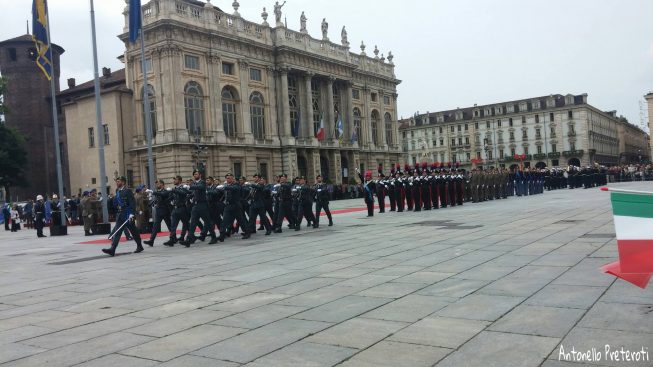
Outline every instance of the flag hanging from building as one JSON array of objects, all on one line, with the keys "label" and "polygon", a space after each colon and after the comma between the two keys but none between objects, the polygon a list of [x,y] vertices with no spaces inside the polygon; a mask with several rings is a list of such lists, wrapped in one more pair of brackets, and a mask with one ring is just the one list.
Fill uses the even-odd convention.
[{"label": "flag hanging from building", "polygon": [[141,0],[129,0],[129,36],[130,42],[135,43],[139,36],[139,32],[142,28],[141,9]]},{"label": "flag hanging from building", "polygon": [[624,190],[603,189],[612,191],[611,198],[619,257],[619,261],[603,266],[604,271],[634,284],[644,289],[653,275],[653,193],[639,192],[631,192]]},{"label": "flag hanging from building", "polygon": [[42,70],[48,80],[51,80],[53,71],[52,64],[52,54],[50,46],[48,31],[47,4],[46,0],[33,0],[33,6],[32,11],[33,15],[32,30],[32,37],[35,43],[37,52],[36,63],[38,67]]},{"label": "flag hanging from building", "polygon": [[344,136],[344,127],[342,119],[342,116],[339,112],[338,116],[337,127],[338,137],[339,141],[342,141]]},{"label": "flag hanging from building", "polygon": [[358,142],[358,136],[357,131],[355,128],[351,136],[351,144],[354,144],[352,143]]},{"label": "flag hanging from building", "polygon": [[320,125],[316,135],[317,140],[320,141],[324,140],[325,136],[325,132],[324,125],[323,116],[321,116],[320,119]]}]

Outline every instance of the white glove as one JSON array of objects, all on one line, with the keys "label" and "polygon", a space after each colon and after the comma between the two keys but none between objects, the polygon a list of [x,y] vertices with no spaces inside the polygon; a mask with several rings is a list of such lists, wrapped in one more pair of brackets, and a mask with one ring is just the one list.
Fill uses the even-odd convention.
[{"label": "white glove", "polygon": [[188,190],[189,188],[190,190],[190,186],[188,185],[183,185],[183,188]]},{"label": "white glove", "polygon": [[101,202],[103,199],[103,197],[98,198],[97,200]]},{"label": "white glove", "polygon": [[133,214],[130,214],[128,218],[128,220],[133,220],[134,216]]},{"label": "white glove", "polygon": [[154,192],[150,189],[148,189],[147,188],[146,193],[151,194]]},{"label": "white glove", "polygon": [[249,182],[245,182],[244,186],[245,185],[250,185],[250,183]]},{"label": "white glove", "polygon": [[223,189],[224,187],[224,185],[218,185],[217,188],[219,189]]},{"label": "white glove", "polygon": [[143,214],[143,211],[139,211],[138,214],[141,215]]},{"label": "white glove", "polygon": [[277,187],[280,187],[280,184],[278,184],[274,185],[275,189]]},{"label": "white glove", "polygon": [[166,191],[172,191],[172,189],[173,188],[170,187],[166,188]]}]

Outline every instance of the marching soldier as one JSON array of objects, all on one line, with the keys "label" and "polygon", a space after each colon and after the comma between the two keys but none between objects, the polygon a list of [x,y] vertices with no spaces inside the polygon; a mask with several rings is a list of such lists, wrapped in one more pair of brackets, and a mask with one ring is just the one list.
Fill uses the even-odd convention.
[{"label": "marching soldier", "polygon": [[[378,177],[376,188],[377,202],[378,200],[379,209],[379,213],[385,213],[385,195],[387,188],[385,181],[385,176],[380,172],[379,172]],[[379,170],[380,171],[380,167]]]},{"label": "marching soldier", "polygon": [[228,228],[230,228],[235,220],[240,224],[244,232],[241,239],[247,239],[251,236],[247,222],[244,217],[241,199],[241,187],[232,174],[228,173],[225,177],[225,183],[217,188],[224,191],[224,200],[225,208],[224,208],[222,225],[220,229],[220,235],[218,241],[223,242],[228,232]]},{"label": "marching soldier", "polygon": [[123,232],[126,228],[130,232],[137,245],[137,249],[133,253],[141,253],[144,249],[141,243],[140,233],[134,224],[135,201],[132,191],[125,186],[126,182],[126,179],[123,175],[115,179],[116,187],[116,193],[113,202],[116,212],[116,223],[112,232],[112,243],[111,247],[102,249],[103,252],[113,257]]},{"label": "marching soldier", "polygon": [[387,178],[386,183],[387,181],[387,195],[389,199],[390,205],[390,211],[395,213],[397,204],[396,203],[396,194],[395,192],[397,188],[396,187],[395,171],[394,166],[391,169],[391,175]]},{"label": "marching soldier", "polygon": [[374,193],[376,190],[376,185],[374,181],[372,181],[372,175],[370,171],[366,171],[364,178],[363,176],[358,168],[356,168],[356,171],[363,184],[365,197],[365,201],[367,208],[368,213],[367,217],[372,217],[374,214]]},{"label": "marching soldier", "polygon": [[198,223],[201,217],[205,227],[208,227],[208,231],[212,239],[208,244],[215,244],[218,240],[215,233],[209,212],[206,194],[206,183],[202,178],[202,173],[196,169],[193,172],[194,183],[189,188],[193,195],[193,202],[194,204],[191,211],[191,217],[187,239],[184,241],[180,241],[180,244],[188,247],[196,241],[195,230],[198,226]]},{"label": "marching soldier", "polygon": [[272,228],[265,212],[264,193],[265,187],[260,181],[261,178],[259,174],[254,174],[254,183],[249,184],[249,196],[250,200],[249,211],[249,233],[256,233],[256,223],[257,217],[260,217],[261,225],[265,228],[266,232],[265,235],[270,235],[272,232]]},{"label": "marching soldier", "polygon": [[288,220],[290,229],[294,229],[296,214],[293,213],[293,185],[287,181],[287,175],[282,173],[279,177],[279,183],[273,186],[272,193],[274,200],[274,227],[275,233],[282,233],[283,221],[285,217]]},{"label": "marching soldier", "polygon": [[166,189],[164,181],[160,179],[156,181],[156,187],[157,191],[146,190],[146,194],[150,194],[154,197],[155,215],[153,223],[151,235],[149,240],[143,242],[151,247],[152,247],[157,236],[157,235],[161,230],[161,222],[164,221],[166,225],[170,230],[171,226],[170,199],[171,189]]},{"label": "marching soldier", "polygon": [[81,209],[84,228],[85,236],[91,236],[91,229],[93,224],[93,203],[88,191],[84,191],[83,196],[80,202]]},{"label": "marching soldier", "polygon": [[187,198],[190,193],[189,186],[184,184],[181,176],[176,176],[173,180],[174,187],[171,191],[171,201],[172,209],[170,233],[169,241],[165,242],[164,245],[172,247],[178,240],[176,234],[177,227],[181,221],[182,224],[182,230],[179,238],[183,240],[187,233],[189,224],[190,216],[187,206]]},{"label": "marching soldier", "polygon": [[138,229],[140,233],[145,233],[146,226],[149,222],[147,213],[148,209],[148,197],[144,191],[145,185],[139,185],[135,191],[134,198],[136,205],[135,224]]},{"label": "marching soldier", "polygon": [[333,226],[332,215],[329,208],[329,193],[327,189],[327,185],[322,182],[322,176],[318,175],[316,178],[316,184],[314,188],[316,195],[316,206],[315,221],[312,228],[319,228],[319,222],[322,209],[324,209],[329,222],[328,226]]},{"label": "marching soldier", "polygon": [[297,218],[295,227],[295,231],[299,231],[301,228],[301,223],[303,218],[306,218],[307,222],[307,226],[310,227],[316,222],[312,209],[312,199],[313,195],[310,187],[306,185],[306,181],[305,177],[299,177],[298,181],[299,181],[297,188],[298,196],[298,201]]}]

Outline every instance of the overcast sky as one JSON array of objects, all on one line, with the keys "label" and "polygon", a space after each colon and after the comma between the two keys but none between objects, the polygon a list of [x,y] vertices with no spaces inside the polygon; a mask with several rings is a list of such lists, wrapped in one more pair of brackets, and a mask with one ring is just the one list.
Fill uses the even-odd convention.
[{"label": "overcast sky", "polygon": [[[416,112],[435,111],[559,93],[589,94],[589,103],[603,110],[616,110],[639,125],[642,96],[653,89],[653,0],[555,0],[541,1],[519,0],[289,0],[282,10],[290,28],[298,30],[301,11],[307,12],[309,33],[319,39],[321,19],[326,17],[330,25],[329,36],[339,42],[341,26],[346,25],[353,52],[358,52],[361,39],[368,47],[367,52],[370,56],[376,44],[384,55],[391,50],[395,56],[396,76],[403,81],[399,87],[399,115],[407,117]],[[52,40],[67,50],[62,59],[61,85],[70,77],[75,77],[79,83],[93,78],[89,0],[49,0]],[[123,65],[116,59],[123,51],[123,45],[116,36],[123,31],[125,0],[95,0],[100,65],[118,69]],[[0,41],[26,33],[26,20],[31,20],[31,0],[0,0]],[[273,0],[241,0],[240,14],[250,21],[261,21],[260,13],[265,5],[272,21]],[[232,13],[231,0],[212,0],[212,4]]]}]

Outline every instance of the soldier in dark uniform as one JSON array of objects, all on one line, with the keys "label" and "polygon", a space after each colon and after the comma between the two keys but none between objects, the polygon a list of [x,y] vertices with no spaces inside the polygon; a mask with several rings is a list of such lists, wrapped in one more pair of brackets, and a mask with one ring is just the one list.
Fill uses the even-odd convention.
[{"label": "soldier in dark uniform", "polygon": [[387,188],[385,182],[385,176],[380,172],[379,171],[376,188],[376,192],[379,209],[379,213],[385,213],[385,200],[386,192]]},{"label": "soldier in dark uniform", "polygon": [[[269,217],[272,226],[274,227],[273,223],[275,216],[273,209],[272,185],[268,183],[265,177],[261,177],[259,181],[264,187],[263,192],[263,199],[264,203],[265,211]],[[265,229],[263,226],[259,226],[259,230]]]},{"label": "soldier in dark uniform", "polygon": [[422,206],[424,210],[431,210],[432,201],[431,194],[431,188],[429,172],[427,163],[423,163],[422,168],[422,174],[420,178],[421,185],[420,187],[421,191],[420,193],[422,201]]},{"label": "soldier in dark uniform", "polygon": [[282,233],[283,221],[285,217],[289,223],[289,228],[294,229],[296,214],[293,213],[293,185],[287,181],[287,175],[282,173],[279,177],[279,183],[273,186],[272,193],[274,200],[274,213],[275,217],[273,222],[275,233]]},{"label": "soldier in dark uniform", "polygon": [[113,201],[113,205],[116,211],[116,223],[112,232],[112,243],[111,247],[102,249],[103,252],[113,257],[123,232],[126,228],[130,232],[137,245],[137,249],[133,253],[139,253],[144,250],[141,243],[140,234],[134,223],[135,202],[133,192],[129,189],[125,187],[126,181],[126,177],[122,176],[115,179],[116,187],[116,193]]},{"label": "soldier in dark uniform", "polygon": [[306,179],[303,177],[299,177],[298,181],[299,181],[296,187],[298,200],[297,213],[297,218],[295,227],[295,231],[299,231],[301,227],[302,218],[306,218],[308,227],[312,227],[316,220],[313,213],[312,202],[313,195],[312,190],[306,183]]},{"label": "soldier in dark uniform", "polygon": [[43,196],[39,195],[36,197],[36,201],[34,205],[34,225],[37,232],[37,238],[46,237],[43,233],[43,229],[45,220],[45,207],[43,199]]},{"label": "soldier in dark uniform", "polygon": [[185,241],[180,241],[180,244],[188,247],[196,241],[195,233],[200,217],[204,223],[204,227],[208,227],[208,231],[212,239],[209,243],[214,245],[218,241],[214,230],[209,211],[208,206],[206,192],[206,182],[202,178],[202,174],[198,169],[193,171],[194,182],[190,185],[189,189],[193,194],[193,202],[194,204],[191,211],[191,216],[188,235]]},{"label": "soldier in dark uniform", "polygon": [[413,212],[417,212],[421,211],[422,207],[421,186],[421,181],[419,176],[421,172],[418,164],[415,164],[415,168],[413,172],[412,181],[410,182],[411,194],[413,201]]},{"label": "soldier in dark uniform", "polygon": [[363,176],[358,168],[356,170],[363,184],[364,190],[364,199],[367,207],[368,217],[372,217],[374,214],[374,193],[376,190],[376,183],[372,179],[372,175],[370,171],[365,172],[365,178]]},{"label": "soldier in dark uniform", "polygon": [[228,173],[225,177],[225,183],[217,188],[224,191],[224,200],[225,208],[223,214],[223,218],[222,225],[220,229],[220,234],[219,241],[223,242],[228,232],[228,228],[232,228],[235,219],[240,224],[244,232],[241,239],[247,239],[251,236],[249,227],[243,213],[242,202],[241,198],[242,188],[238,181],[237,183],[232,173]]},{"label": "soldier in dark uniform", "polygon": [[261,224],[262,224],[266,231],[265,235],[270,235],[272,232],[272,227],[269,222],[265,210],[264,195],[265,185],[260,182],[261,178],[259,174],[254,174],[254,182],[249,184],[249,193],[248,195],[250,199],[249,210],[249,233],[256,233],[256,223],[257,217],[260,217]]},{"label": "soldier in dark uniform", "polygon": [[[224,206],[222,202],[222,197],[224,193],[216,188],[219,186],[219,180],[216,181],[213,177],[208,177],[206,181],[207,187],[207,200],[209,211],[210,216],[213,224],[219,230],[221,226],[222,218],[221,218]],[[200,236],[200,240],[204,240],[208,234],[209,230],[208,226],[204,226]]]},{"label": "soldier in dark uniform", "polygon": [[432,208],[435,209],[439,209],[439,194],[438,181],[436,173],[436,164],[434,163],[431,168],[430,176],[429,178],[429,182],[431,194]]},{"label": "soldier in dark uniform", "polygon": [[412,193],[412,185],[411,185],[413,173],[408,164],[404,165],[404,175],[405,173],[404,182],[405,191],[406,205],[406,211],[412,211],[414,207],[414,203]]},{"label": "soldier in dark uniform", "polygon": [[175,187],[172,189],[170,199],[171,199],[172,213],[171,217],[172,221],[170,229],[170,234],[169,241],[165,242],[164,245],[169,246],[175,246],[173,245],[178,242],[176,235],[176,230],[180,221],[182,224],[182,230],[179,238],[184,239],[187,233],[190,217],[186,204],[187,198],[190,192],[188,191],[189,186],[183,184],[183,180],[181,176],[176,176],[173,181]]},{"label": "soldier in dark uniform", "polygon": [[329,208],[329,193],[326,184],[322,182],[322,176],[318,175],[316,178],[316,184],[313,189],[315,191],[316,199],[316,204],[315,221],[312,228],[319,228],[319,222],[322,209],[324,209],[329,222],[328,226],[333,226],[332,215]]},{"label": "soldier in dark uniform", "polygon": [[146,190],[146,194],[152,195],[154,199],[153,202],[155,209],[155,215],[150,239],[142,242],[152,247],[157,236],[161,229],[162,220],[165,223],[168,229],[172,228],[171,222],[170,199],[171,189],[166,189],[164,181],[160,179],[156,181],[156,191]]},{"label": "soldier in dark uniform", "polygon": [[394,184],[395,190],[395,200],[397,207],[397,212],[403,212],[405,207],[405,188],[404,184],[403,173],[398,170],[395,174],[395,180]]},{"label": "soldier in dark uniform", "polygon": [[396,192],[395,194],[396,187],[395,170],[393,166],[391,169],[391,175],[387,178],[386,183],[387,181],[387,195],[389,199],[390,205],[390,211],[392,212],[396,211]]}]

